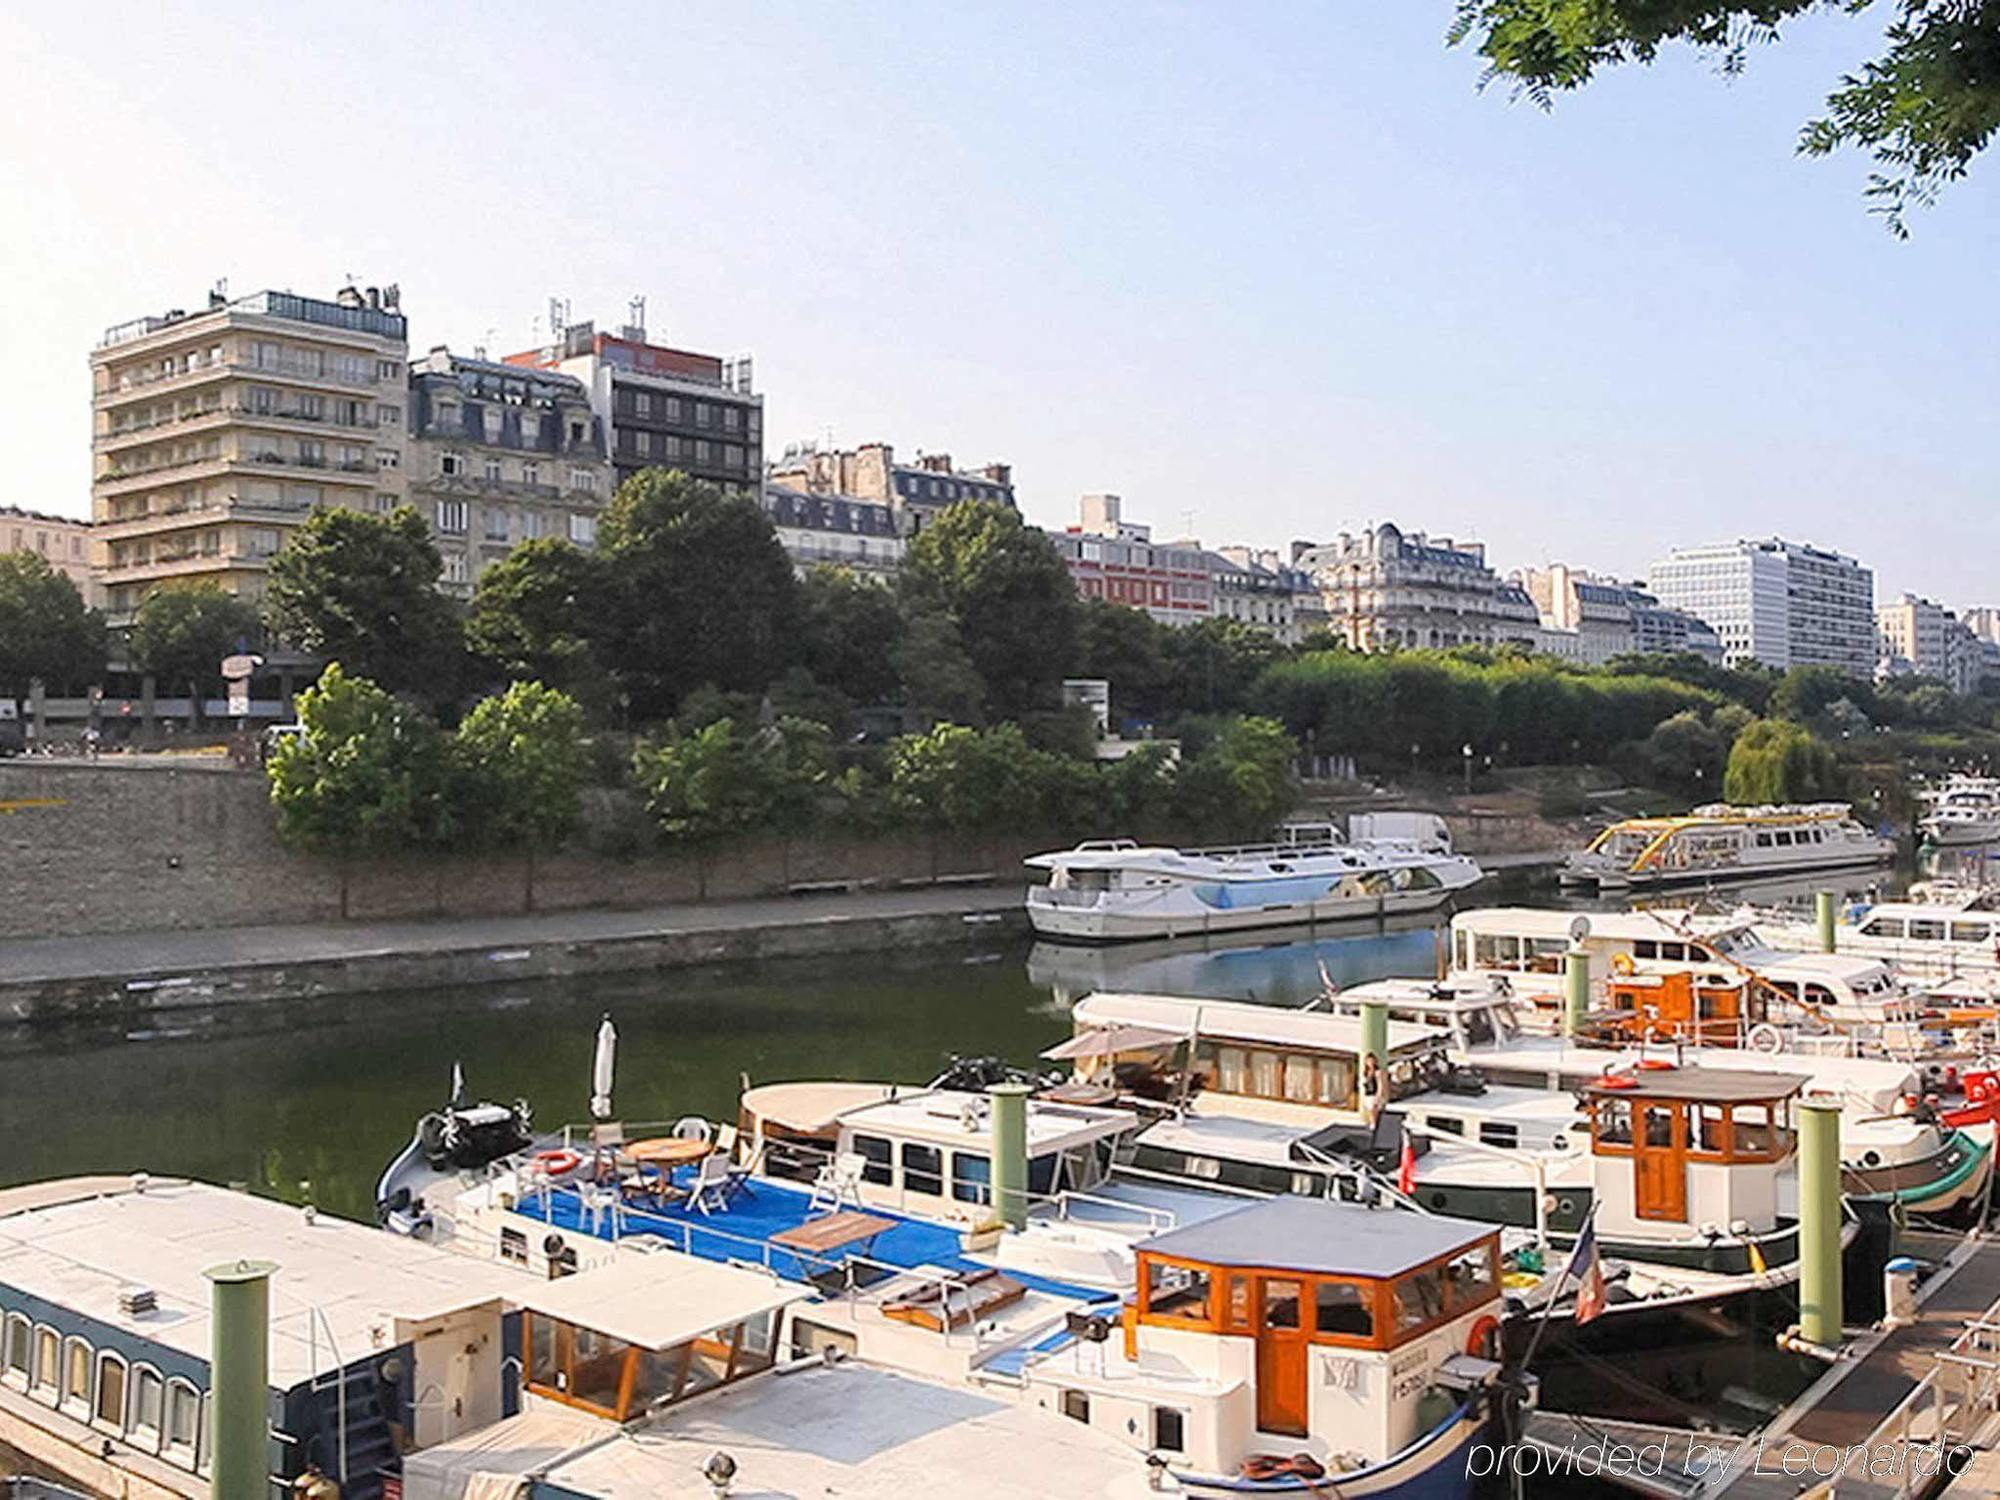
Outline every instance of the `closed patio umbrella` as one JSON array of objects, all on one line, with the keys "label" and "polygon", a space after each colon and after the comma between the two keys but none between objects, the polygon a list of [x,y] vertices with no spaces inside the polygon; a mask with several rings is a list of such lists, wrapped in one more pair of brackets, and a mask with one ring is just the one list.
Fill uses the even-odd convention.
[{"label": "closed patio umbrella", "polygon": [[612,1094],[617,1036],[615,1027],[608,1013],[603,1018],[597,1033],[592,1075],[592,1089],[591,1108],[594,1118],[601,1121],[609,1120],[612,1112]]}]

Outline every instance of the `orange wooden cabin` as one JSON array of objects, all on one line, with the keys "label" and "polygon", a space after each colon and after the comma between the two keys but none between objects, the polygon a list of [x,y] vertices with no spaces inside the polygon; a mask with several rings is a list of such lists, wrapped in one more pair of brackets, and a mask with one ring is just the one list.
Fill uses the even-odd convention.
[{"label": "orange wooden cabin", "polygon": [[1740,1047],[1750,1029],[1766,1020],[1767,1000],[1749,976],[1726,979],[1684,971],[1669,972],[1612,974],[1606,982],[1607,1007],[1593,1017],[1598,1038],[1617,1043],[1681,1042],[1692,1046]]}]

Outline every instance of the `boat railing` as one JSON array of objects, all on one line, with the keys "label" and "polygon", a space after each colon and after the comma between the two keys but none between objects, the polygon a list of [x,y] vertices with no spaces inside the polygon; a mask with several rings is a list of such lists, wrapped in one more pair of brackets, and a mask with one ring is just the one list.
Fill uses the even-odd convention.
[{"label": "boat railing", "polygon": [[[308,1353],[309,1367],[314,1372],[310,1387],[316,1392],[326,1389],[326,1381],[330,1378],[335,1392],[337,1477],[343,1487],[348,1484],[347,1401],[347,1383],[344,1359],[323,1309],[317,1302],[307,1304]],[[334,1368],[330,1377],[321,1374],[318,1353],[319,1336],[323,1332]]]},{"label": "boat railing", "polygon": [[2000,1301],[1993,1303],[1983,1315],[1969,1322],[1948,1348],[1938,1353],[1931,1368],[1873,1431],[1858,1451],[1883,1456],[1899,1445],[1905,1462],[1895,1464],[1896,1486],[1892,1493],[1898,1500],[1928,1493],[1938,1479],[1937,1469],[1917,1460],[1916,1448],[1941,1455],[1973,1440],[2000,1407]]}]

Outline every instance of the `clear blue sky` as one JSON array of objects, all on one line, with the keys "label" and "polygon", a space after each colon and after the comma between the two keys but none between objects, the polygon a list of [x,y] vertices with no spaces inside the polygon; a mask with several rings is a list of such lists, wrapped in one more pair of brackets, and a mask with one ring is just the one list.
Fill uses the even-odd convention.
[{"label": "clear blue sky", "polygon": [[1557,558],[1632,574],[1672,543],[1776,532],[1853,552],[1876,568],[1879,595],[1915,588],[1954,604],[2000,601],[1994,556],[2000,158],[1985,162],[1900,244],[1863,212],[1864,159],[1799,160],[1794,136],[1837,74],[1875,46],[1880,17],[1802,24],[1733,83],[1689,53],[1605,78],[1549,115],[1477,86],[1478,59],[1444,48],[1449,0],[1339,4],[1122,5],[282,6],[244,4],[14,7],[0,15],[0,264],[7,286],[9,502],[81,514],[87,509],[88,347],[111,322],[198,302],[212,281],[329,293],[345,277],[402,284],[414,345],[525,347],[551,293],[607,324],[643,292],[656,334],[711,353],[755,353],[770,446],[821,435],[1011,461],[1030,517],[1059,524],[1084,490],[1113,489],[1160,532],[1278,545],[1380,520],[1486,541],[1502,569]]}]

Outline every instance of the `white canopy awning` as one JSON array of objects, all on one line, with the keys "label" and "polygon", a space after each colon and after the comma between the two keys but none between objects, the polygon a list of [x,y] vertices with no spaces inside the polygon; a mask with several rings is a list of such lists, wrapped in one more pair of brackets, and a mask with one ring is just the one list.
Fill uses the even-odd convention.
[{"label": "white canopy awning", "polygon": [[1184,1034],[1129,1023],[1089,1029],[1041,1053],[1044,1059],[1058,1060],[1103,1057],[1129,1052],[1150,1050],[1175,1045],[1187,1039]]},{"label": "white canopy awning", "polygon": [[514,1300],[533,1313],[600,1333],[649,1350],[662,1350],[811,1296],[810,1288],[789,1285],[763,1273],[710,1262],[679,1254],[630,1252],[601,1267],[547,1282],[534,1283],[512,1294]]}]

